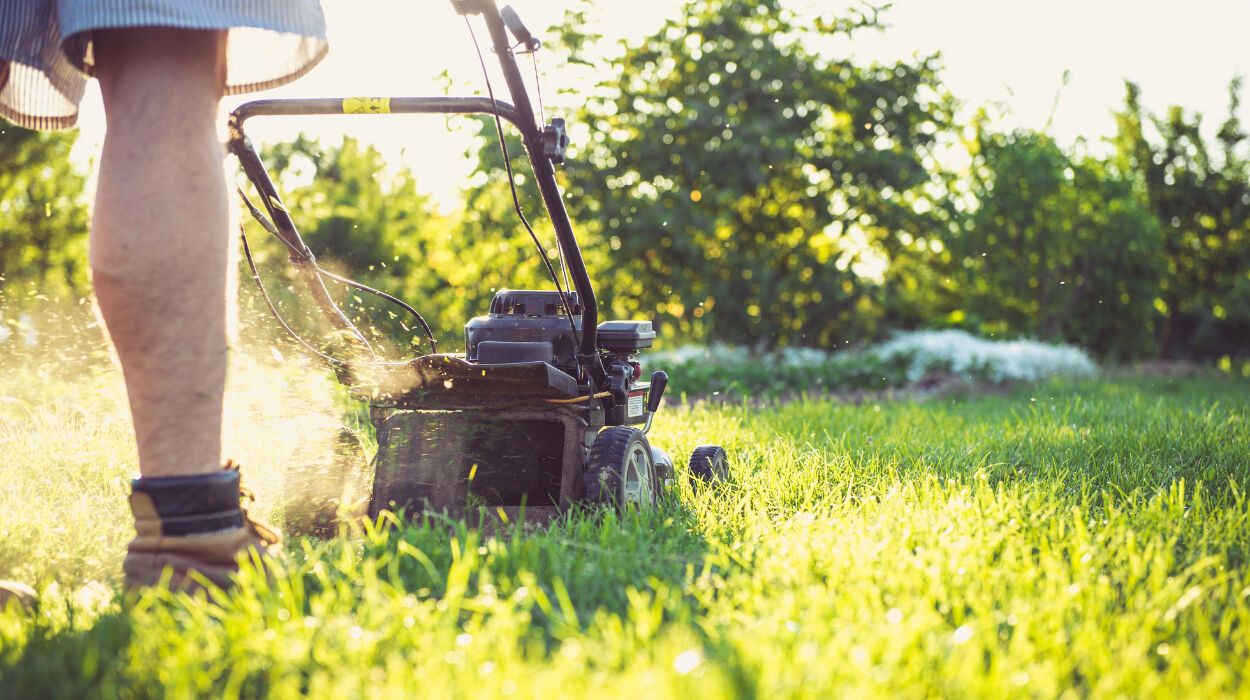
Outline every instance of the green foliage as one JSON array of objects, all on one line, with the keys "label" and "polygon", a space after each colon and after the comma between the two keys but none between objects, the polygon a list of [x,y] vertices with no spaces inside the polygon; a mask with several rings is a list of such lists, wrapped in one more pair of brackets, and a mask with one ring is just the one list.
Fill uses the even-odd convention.
[{"label": "green foliage", "polygon": [[[801,20],[780,0],[689,0],[653,34],[609,47],[590,29],[593,5],[578,4],[547,35],[549,52],[590,78],[567,115],[574,139],[570,161],[558,174],[605,317],[650,317],[669,346],[701,342],[768,348],[804,346],[832,349],[879,339],[894,330],[954,326],[997,337],[1031,337],[1077,344],[1115,362],[1157,356],[1245,363],[1250,339],[1250,140],[1237,117],[1241,81],[1230,83],[1230,112],[1212,139],[1200,116],[1176,106],[1160,117],[1143,110],[1137,88],[1130,83],[1111,158],[1060,147],[1044,132],[1002,131],[982,115],[967,128],[954,122],[955,101],[942,86],[935,57],[882,65],[836,55],[831,48],[861,33],[882,30],[881,9],[867,4]],[[520,202],[540,238],[540,254],[516,217],[493,120],[479,117],[467,155],[479,164],[458,205],[441,213],[408,171],[389,168],[377,151],[351,139],[329,147],[304,137],[266,150],[293,216],[324,265],[408,300],[428,318],[445,350],[459,346],[463,321],[482,312],[501,287],[551,287],[541,255],[558,265],[554,237],[515,133],[507,136]],[[0,268],[7,305],[34,296],[83,296],[87,279],[85,181],[67,160],[73,138],[9,128],[0,133]],[[427,349],[414,321],[392,306],[334,284],[332,289],[355,319],[396,357]],[[280,247],[253,234],[257,257],[283,310],[311,335],[325,331],[283,265]],[[946,157],[963,147],[972,158],[966,171],[945,170]]]},{"label": "green foliage", "polygon": [[[409,300],[434,328],[441,342],[455,342],[464,320],[455,321],[463,306],[456,276],[450,272],[461,264],[448,242],[455,222],[437,211],[430,199],[419,192],[411,171],[389,169],[379,151],[348,136],[337,147],[325,147],[304,135],[291,142],[265,148],[263,159],[284,190],[283,199],[303,237],[323,267]],[[399,308],[365,294],[331,283],[349,315],[378,342],[397,341],[390,351],[398,355],[430,349],[419,326]],[[257,226],[251,242],[263,267],[262,276],[289,280],[292,271],[285,267],[285,251],[276,240],[265,241]],[[307,302],[289,290],[281,295],[283,306],[306,318],[312,315]]]},{"label": "green foliage", "polygon": [[85,294],[88,276],[87,249],[88,217],[83,195],[85,178],[70,164],[69,156],[76,135],[63,133],[39,133],[0,123],[0,281],[5,305],[22,304],[24,296],[37,294],[62,299]]},{"label": "green foliage", "polygon": [[690,398],[718,397],[722,400],[763,399],[784,398],[803,395],[820,396],[892,390],[907,386],[907,360],[903,357],[886,359],[873,353],[854,351],[836,353],[818,362],[788,362],[784,351],[759,354],[729,350],[714,346],[705,353],[693,357],[649,362],[643,357],[647,367],[663,368],[671,377],[670,390]]},{"label": "green foliage", "polygon": [[1088,355],[1073,346],[1051,345],[1027,340],[993,341],[977,338],[961,330],[904,332],[881,344],[829,353],[809,348],[786,348],[762,353],[735,346],[690,347],[642,355],[644,366],[664,368],[670,375],[670,390],[692,397],[723,396],[746,398],[841,395],[897,389],[920,390],[963,388],[1020,382],[1032,383],[1058,376],[1092,377],[1099,371]]},{"label": "green foliage", "polygon": [[1160,355],[1209,359],[1229,354],[1245,357],[1250,351],[1250,159],[1247,155],[1248,137],[1237,115],[1242,84],[1239,79],[1229,83],[1230,113],[1219,129],[1215,143],[1208,143],[1202,133],[1201,116],[1173,106],[1163,117],[1148,114],[1140,105],[1140,90],[1129,82],[1123,110],[1117,116],[1120,130],[1116,140],[1120,162],[1139,177],[1147,199],[1164,232],[1163,248],[1167,261],[1166,275],[1158,295],[1162,320],[1157,334]]},{"label": "green foliage", "polygon": [[607,78],[574,121],[587,124],[590,138],[569,167],[570,208],[588,233],[586,246],[609,253],[615,271],[607,294],[621,310],[655,310],[659,321],[681,336],[769,346],[802,344],[828,346],[878,332],[872,299],[877,282],[855,271],[871,267],[869,255],[896,247],[893,241],[903,231],[915,234],[935,224],[932,217],[916,214],[933,178],[924,156],[949,121],[949,106],[939,87],[933,61],[866,66],[826,56],[807,47],[877,25],[872,15],[802,27],[778,1],[700,0],[687,3],[680,15],[600,69]]},{"label": "green foliage", "polygon": [[[449,215],[439,213],[431,199],[420,193],[410,171],[389,169],[377,151],[348,137],[336,147],[326,147],[305,137],[267,148],[263,158],[276,178],[287,183],[283,197],[309,246],[318,254],[321,264],[410,302],[431,324],[443,349],[461,350],[465,320],[484,313],[497,289],[552,286],[532,241],[516,218],[493,120],[481,119],[473,147],[479,158],[479,172],[466,192],[462,211]],[[409,317],[397,308],[358,292],[341,292],[348,313],[377,340],[406,338],[406,346],[391,349],[400,354],[425,347]],[[511,135],[509,144],[521,199],[554,261],[557,252],[537,194],[523,167],[524,147]],[[282,246],[273,241],[260,248],[272,262],[281,262]],[[289,275],[289,271],[270,265],[265,274]],[[283,304],[294,309],[302,303],[288,294]]]},{"label": "green foliage", "polygon": [[[682,480],[661,511],[651,514],[576,513],[549,528],[480,530],[441,520],[367,529],[332,542],[292,541],[270,576],[249,569],[238,592],[214,602],[154,593],[126,608],[107,599],[48,593],[38,615],[0,614],[0,688],[17,697],[358,697],[410,695],[413,687],[439,697],[647,696],[656,698],[973,696],[1220,697],[1245,689],[1250,648],[1250,556],[1247,392],[1244,382],[1134,380],[1046,384],[999,395],[918,404],[886,401],[851,405],[808,400],[763,411],[751,405],[665,409],[657,418],[652,438],[678,456],[707,441],[724,442],[733,457],[734,480],[718,488],[693,490]],[[0,532],[47,541],[40,551],[56,551],[60,541],[129,525],[118,486],[131,465],[119,463],[65,486],[67,501],[90,499],[91,518],[61,521],[74,527],[30,527],[26,508],[0,509]],[[48,438],[91,455],[96,426],[124,413],[123,403],[103,414],[66,403],[59,433],[0,422],[10,446],[36,460],[5,471],[35,485],[73,455],[38,444]],[[121,538],[100,538],[98,556],[119,567]],[[258,428],[257,445],[273,441],[274,433]],[[304,434],[297,421],[280,433]]]},{"label": "green foliage", "polygon": [[956,313],[969,316],[967,323],[982,333],[1071,342],[1117,359],[1135,357],[1152,346],[1153,301],[1163,275],[1162,237],[1156,220],[1133,191],[1132,184],[1097,159],[1068,156],[1045,134],[1023,131],[1000,133],[988,130],[983,117],[977,123],[970,193],[978,202],[962,230],[946,239],[953,253],[964,307]]}]

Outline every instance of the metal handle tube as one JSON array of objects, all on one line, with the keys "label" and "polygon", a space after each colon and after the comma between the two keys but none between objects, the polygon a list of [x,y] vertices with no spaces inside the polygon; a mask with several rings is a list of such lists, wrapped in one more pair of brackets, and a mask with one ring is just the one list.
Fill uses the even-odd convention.
[{"label": "metal handle tube", "polygon": [[371,97],[272,99],[251,101],[237,107],[230,115],[231,139],[237,131],[241,136],[243,123],[250,118],[256,116],[348,115],[391,114],[495,114],[524,130],[523,122],[519,118],[517,109],[506,101],[496,100],[493,105],[490,99],[481,97]]},{"label": "metal handle tube", "polygon": [[334,301],[316,268],[313,255],[301,238],[285,207],[281,205],[276,189],[252,145],[240,129],[235,129],[232,117],[232,135],[237,134],[238,138],[232,138],[229,144],[230,151],[236,155],[250,181],[256,186],[279,236],[290,249],[290,259],[299,271],[316,304],[334,328],[347,333],[356,345],[370,356],[375,354],[369,342]]},{"label": "metal handle tube", "polygon": [[257,100],[242,104],[232,112],[229,119],[229,149],[239,160],[247,177],[257,188],[264,206],[275,226],[277,234],[291,250],[290,259],[297,267],[316,304],[333,327],[350,335],[356,343],[372,355],[372,349],[367,340],[336,304],[313,266],[314,257],[300,236],[260,158],[243,129],[244,121],[255,116],[277,116],[412,113],[453,114],[496,114],[511,123],[520,125],[515,108],[506,102],[477,97],[395,97],[391,98],[320,98]]},{"label": "metal handle tube", "polygon": [[607,377],[598,351],[597,338],[598,310],[596,297],[556,180],[552,163],[542,155],[542,132],[535,119],[534,112],[525,87],[524,81],[507,36],[507,30],[494,0],[483,0],[483,15],[506,82],[520,120],[517,124],[524,136],[528,156],[555,231],[556,236],[583,308],[581,358],[588,364],[596,389],[607,385]]}]

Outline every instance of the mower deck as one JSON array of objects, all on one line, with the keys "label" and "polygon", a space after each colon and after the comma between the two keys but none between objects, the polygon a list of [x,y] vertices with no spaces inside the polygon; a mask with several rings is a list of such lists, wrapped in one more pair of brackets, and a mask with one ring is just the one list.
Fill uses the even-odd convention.
[{"label": "mower deck", "polygon": [[460,518],[482,506],[501,508],[515,521],[524,509],[526,520],[547,520],[583,496],[584,437],[588,423],[566,408],[545,408],[494,410],[402,410],[391,415],[378,426],[378,453],[371,512],[374,517],[381,510],[415,506]]}]

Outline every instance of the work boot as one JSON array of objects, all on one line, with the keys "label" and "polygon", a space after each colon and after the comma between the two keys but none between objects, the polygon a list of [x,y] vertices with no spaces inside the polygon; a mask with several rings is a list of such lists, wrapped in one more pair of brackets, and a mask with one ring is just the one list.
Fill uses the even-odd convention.
[{"label": "work boot", "polygon": [[0,612],[5,611],[10,605],[14,605],[27,612],[32,610],[37,598],[35,590],[29,586],[18,581],[0,581]]},{"label": "work boot", "polygon": [[129,546],[123,566],[128,590],[158,584],[168,571],[170,578],[168,583],[173,589],[193,591],[203,587],[193,572],[222,589],[229,586],[241,555],[275,553],[282,539],[272,530],[248,516],[243,501],[253,499],[251,493],[241,488],[238,467],[228,461],[221,471],[209,474],[182,477],[142,478],[133,480],[130,503],[136,522],[136,536]]}]

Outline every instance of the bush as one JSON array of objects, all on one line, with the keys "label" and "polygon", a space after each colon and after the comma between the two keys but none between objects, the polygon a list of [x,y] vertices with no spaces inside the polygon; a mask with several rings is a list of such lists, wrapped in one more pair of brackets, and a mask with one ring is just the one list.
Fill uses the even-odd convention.
[{"label": "bush", "polygon": [[1023,335],[1053,342],[1076,343],[1108,358],[1119,360],[1154,355],[1156,348],[1151,324],[1157,315],[1153,304],[1164,275],[1163,237],[1158,222],[1136,193],[1132,181],[1097,159],[1069,156],[1047,134],[1025,131],[996,134],[978,122],[971,192],[979,204],[960,231],[947,239],[959,263],[953,275],[960,291],[967,328],[985,334]]}]

